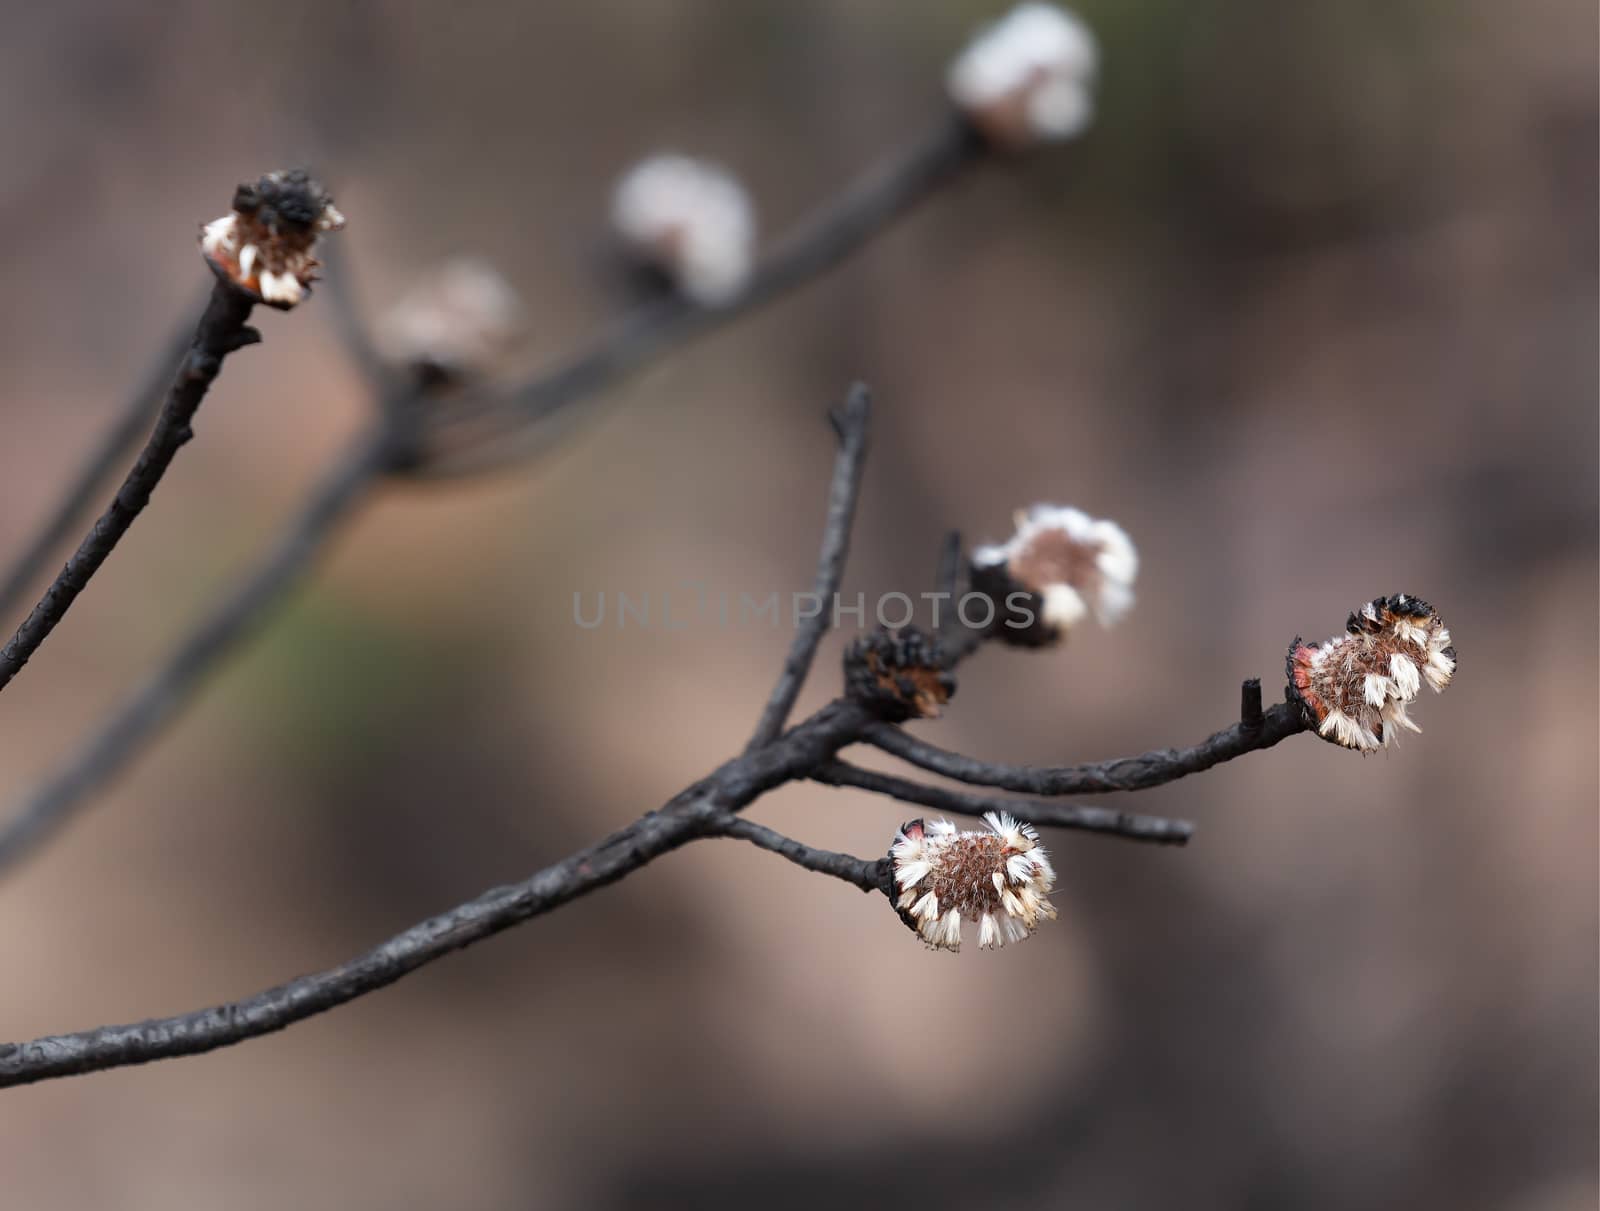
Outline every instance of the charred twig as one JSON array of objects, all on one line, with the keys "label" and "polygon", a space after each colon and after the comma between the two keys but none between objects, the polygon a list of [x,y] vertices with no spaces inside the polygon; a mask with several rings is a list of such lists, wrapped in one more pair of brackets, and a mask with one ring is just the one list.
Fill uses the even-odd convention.
[{"label": "charred twig", "polygon": [[180,448],[192,438],[191,422],[228,354],[261,338],[246,322],[255,303],[246,293],[225,282],[218,281],[156,424],[139,457],[111,503],[30,614],[0,653],[0,691],[5,688],[43,643],[140,514]]},{"label": "charred twig", "polygon": [[755,841],[761,831],[725,834],[728,818],[770,789],[801,777],[857,735],[868,719],[854,704],[836,701],[764,748],[732,760],[631,825],[518,883],[492,890],[467,903],[414,926],[352,961],[268,990],[235,1003],[156,1020],[0,1045],[0,1088],[205,1052],[269,1033],[387,986],[422,966],[610,884],[669,851],[706,835],[739,835]]},{"label": "charred twig", "polygon": [[817,612],[800,621],[778,680],[747,747],[747,752],[770,742],[783,728],[812,664],[823,635],[830,629],[833,604],[843,573],[865,460],[871,393],[863,383],[853,384],[842,410],[836,416],[840,443],[828,497],[828,509],[813,590]]},{"label": "charred twig", "polygon": [[[233,1003],[168,1018],[0,1045],[0,1088],[206,1052],[267,1034],[392,984],[414,970],[618,880],[665,853],[702,837],[727,836],[748,840],[811,869],[838,877],[866,890],[888,891],[884,864],[812,849],[734,814],[774,787],[805,777],[830,781],[833,754],[868,729],[871,718],[852,702],[836,701],[761,749],[739,756],[627,827],[516,884],[497,889],[410,928],[354,960]],[[1186,825],[1117,813],[1055,805],[1031,805],[996,799],[992,805],[1037,822],[1174,842],[1187,838]],[[952,793],[959,811],[985,810],[975,798]]]},{"label": "charred twig", "polygon": [[156,1020],[42,1038],[27,1043],[0,1045],[0,1088],[206,1052],[268,1034],[389,985],[422,966],[553,909],[620,878],[697,835],[697,824],[690,814],[653,814],[517,884],[496,888],[467,903],[422,922],[352,960],[316,974],[304,976],[240,1001]]},{"label": "charred twig", "polygon": [[1248,753],[1272,747],[1286,738],[1310,730],[1297,706],[1281,702],[1260,715],[1259,722],[1242,721],[1191,747],[1153,750],[1134,757],[1062,767],[1032,767],[990,763],[938,748],[885,723],[872,726],[865,735],[868,742],[888,753],[928,771],[970,784],[1044,796],[1092,794],[1149,789],[1197,773]]},{"label": "charred twig", "polygon": [[1136,841],[1183,845],[1192,837],[1194,826],[1188,821],[1141,815],[1098,807],[1035,802],[976,794],[923,784],[835,760],[821,765],[810,774],[812,780],[827,785],[860,789],[938,810],[978,817],[988,812],[1004,812],[1037,826],[1088,831]]},{"label": "charred twig", "polygon": [[964,556],[961,532],[952,529],[946,535],[941,545],[940,554],[935,580],[935,591],[949,599],[950,612],[945,619],[957,618],[955,611]]},{"label": "charred twig", "polygon": [[331,242],[319,252],[324,268],[322,291],[326,297],[333,328],[338,339],[363,380],[379,399],[390,399],[398,394],[395,388],[397,377],[380,353],[358,305],[350,256],[341,242]]},{"label": "charred twig", "polygon": [[46,567],[54,551],[65,541],[116,465],[151,423],[164,398],[179,363],[193,341],[195,323],[186,321],[169,337],[151,371],[149,378],[130,396],[68,484],[59,499],[0,579],[0,618],[9,618],[20,605],[24,595]]},{"label": "charred twig", "polygon": [[1261,682],[1259,678],[1249,678],[1242,683],[1241,692],[1240,724],[1247,731],[1260,730],[1264,725],[1264,718]]},{"label": "charred twig", "polygon": [[878,891],[888,894],[890,865],[887,859],[866,860],[849,855],[814,848],[742,816],[726,815],[714,821],[712,835],[747,840],[761,848],[771,851],[808,870],[829,875],[850,883],[867,892]]}]

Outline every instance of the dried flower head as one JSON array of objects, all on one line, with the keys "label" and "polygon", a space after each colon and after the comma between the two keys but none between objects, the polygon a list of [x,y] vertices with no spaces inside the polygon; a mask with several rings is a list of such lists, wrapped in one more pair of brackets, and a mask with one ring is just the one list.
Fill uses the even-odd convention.
[{"label": "dried flower head", "polygon": [[938,644],[916,629],[910,627],[895,631],[876,631],[857,638],[847,648],[844,659],[846,695],[870,707],[881,716],[897,722],[914,717],[935,718],[956,689],[956,677],[942,666]]},{"label": "dried flower head", "polygon": [[1024,3],[976,36],[950,66],[947,78],[948,93],[956,105],[990,141],[1011,148],[1024,148],[1040,142],[1070,139],[1087,127],[1093,115],[1092,87],[1098,59],[1094,36],[1077,17],[1051,4]]},{"label": "dried flower head", "polygon": [[903,826],[890,850],[897,913],[932,948],[959,951],[963,919],[978,923],[981,948],[996,948],[1028,937],[1043,919],[1056,919],[1056,912],[1048,897],[1056,875],[1034,828],[1007,815],[990,812],[983,817],[988,831],[959,832],[948,820],[915,820]]},{"label": "dried flower head", "polygon": [[1406,713],[1424,683],[1439,693],[1450,683],[1456,669],[1456,656],[1448,629],[1428,602],[1404,594],[1377,598],[1349,616],[1345,633],[1320,644],[1304,644],[1298,635],[1290,648],[1287,663],[1290,696],[1299,702],[1321,736],[1345,747],[1371,752],[1392,742],[1398,728],[1421,731]]},{"label": "dried flower head", "polygon": [[680,292],[701,305],[714,306],[731,300],[743,288],[754,266],[755,210],[744,188],[729,172],[713,164],[673,153],[649,157],[631,169],[620,181],[613,196],[612,217],[614,228],[631,254],[666,274]]},{"label": "dried flower head", "polygon": [[203,254],[214,273],[267,304],[287,311],[308,295],[319,262],[314,255],[319,235],[342,228],[345,221],[325,188],[302,169],[265,174],[257,182],[238,185],[229,214],[204,226],[200,241]]},{"label": "dried flower head", "polygon": [[447,261],[413,284],[381,320],[377,338],[383,355],[433,381],[460,381],[481,375],[511,347],[523,328],[523,304],[510,284],[486,261],[464,257]]},{"label": "dried flower head", "polygon": [[[1133,586],[1138,572],[1138,554],[1127,534],[1114,522],[1093,518],[1079,509],[1040,504],[1016,515],[1016,532],[1006,543],[981,546],[971,555],[973,589],[991,596],[1002,622],[995,632],[998,638],[1029,645],[1055,642],[1092,613],[1103,627],[1115,624],[1134,604]],[[1006,620],[1018,621],[1005,600],[1015,592],[1028,595],[1035,620],[1031,627],[1005,625]]]}]

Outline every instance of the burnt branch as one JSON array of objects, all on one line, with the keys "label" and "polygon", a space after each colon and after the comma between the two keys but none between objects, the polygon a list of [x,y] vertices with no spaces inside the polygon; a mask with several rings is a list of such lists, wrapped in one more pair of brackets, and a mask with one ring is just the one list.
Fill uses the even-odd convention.
[{"label": "burnt branch", "polygon": [[[738,814],[778,786],[809,780],[962,814],[1002,813],[1035,824],[1181,846],[1194,831],[1188,822],[930,786],[848,765],[838,755],[851,744],[870,743],[932,771],[981,785],[1050,795],[1154,786],[1275,743],[1309,727],[1298,705],[1261,710],[1259,682],[1244,686],[1240,723],[1193,748],[1161,750],[1122,761],[1047,770],[995,765],[921,744],[889,721],[936,714],[955,689],[954,668],[998,633],[948,622],[934,640],[912,629],[873,634],[846,653],[845,696],[784,730],[832,617],[831,603],[842,579],[867,449],[869,393],[857,385],[835,422],[840,438],[815,580],[818,613],[800,623],[775,686],[743,751],[630,825],[513,885],[499,887],[412,927],[348,962],[231,1003],[155,1020],[0,1045],[0,1087],[207,1052],[275,1031],[386,987],[423,966],[578,899],[693,841],[721,836],[747,841],[802,867],[893,898],[895,911],[932,946],[959,949],[962,917],[980,923],[980,947],[1018,940],[1056,912],[1046,898],[1055,877],[1031,827],[994,819],[987,834],[961,834],[942,824],[905,825],[889,858],[865,859],[815,848]],[[341,278],[333,321],[382,405],[375,423],[333,468],[277,544],[77,754],[31,798],[0,840],[0,865],[26,853],[140,750],[303,571],[340,525],[387,475],[467,473],[507,465],[540,446],[553,420],[577,415],[573,407],[654,359],[821,276],[983,156],[987,142],[1018,147],[1073,132],[1031,118],[1019,128],[1017,105],[967,96],[929,135],[839,194],[774,248],[742,289],[722,303],[695,302],[686,292],[657,296],[574,356],[515,389],[457,394],[447,407],[431,407],[424,385],[384,365]],[[0,656],[0,690],[27,662],[128,529],[190,433],[193,417],[227,354],[259,337],[245,324],[254,302],[289,309],[306,296],[314,279],[316,236],[344,223],[324,189],[298,170],[240,186],[230,214],[205,226],[201,249],[220,280],[144,450],[104,516]],[[965,567],[957,535],[943,547],[936,587],[954,597]],[[952,866],[926,891],[913,890],[953,854],[964,855],[957,898],[945,904]],[[1397,665],[1394,693],[1408,702],[1418,677]],[[1066,627],[1076,597],[1055,594]],[[1134,557],[1124,535],[1126,580],[1132,582]],[[58,536],[47,529],[36,546],[45,550]],[[1017,88],[1040,86],[1033,72]]]},{"label": "burnt branch", "polygon": [[976,652],[990,636],[987,632],[968,627],[957,621],[953,627],[941,629],[939,638],[940,656],[945,668],[953,669]]},{"label": "burnt branch", "polygon": [[1261,729],[1265,722],[1261,682],[1259,678],[1250,678],[1242,681],[1241,692],[1240,725],[1247,731],[1255,731]]},{"label": "burnt branch", "polygon": [[78,596],[140,514],[180,448],[192,438],[192,420],[228,354],[259,339],[259,334],[246,323],[255,303],[242,290],[218,280],[150,437],[114,498],[28,617],[0,652],[0,690],[4,689],[51,634]]},{"label": "burnt branch", "polygon": [[853,384],[843,408],[834,417],[840,442],[828,496],[828,508],[813,589],[817,612],[800,622],[778,680],[747,747],[747,752],[771,742],[784,726],[813,663],[818,646],[831,625],[832,604],[842,578],[865,462],[871,393],[863,383]]},{"label": "burnt branch", "polygon": [[1195,774],[1246,754],[1268,748],[1310,729],[1297,705],[1282,702],[1263,712],[1259,712],[1259,686],[1256,682],[1256,716],[1250,719],[1249,690],[1245,692],[1245,719],[1190,747],[1152,750],[1138,756],[1064,767],[1037,767],[991,763],[945,750],[917,739],[898,728],[883,723],[870,728],[866,737],[869,743],[924,770],[973,785],[1044,796],[1092,794],[1150,789]]},{"label": "burnt branch", "polygon": [[1100,807],[1034,802],[998,796],[980,795],[917,782],[832,760],[816,768],[810,775],[812,780],[829,786],[858,789],[891,797],[907,803],[975,817],[988,812],[1003,812],[1036,826],[1087,831],[1135,841],[1184,846],[1193,834],[1194,826],[1188,821],[1128,813]]},{"label": "burnt branch", "polygon": [[935,580],[935,591],[950,599],[950,613],[946,615],[947,619],[955,617],[955,601],[959,594],[960,578],[964,562],[964,555],[961,532],[952,529],[946,535],[941,545]]},{"label": "burnt branch", "polygon": [[714,835],[746,840],[761,848],[777,854],[809,871],[831,875],[867,892],[878,891],[887,895],[890,890],[890,864],[888,859],[867,860],[850,855],[815,848],[741,816],[727,815],[713,822]]},{"label": "burnt branch", "polygon": [[[1193,832],[1189,823],[1098,808],[1002,798],[922,785],[839,762],[838,753],[855,742],[894,743],[905,734],[885,725],[870,702],[841,697],[790,729],[742,752],[632,824],[513,885],[498,888],[408,929],[353,960],[231,1003],[166,1018],[0,1045],[0,1088],[202,1053],[276,1031],[385,987],[429,963],[571,902],[688,843],[713,836],[747,840],[808,870],[840,879],[864,890],[892,893],[889,859],[866,859],[819,850],[738,815],[767,792],[801,779],[867,790],[906,802],[967,814],[1001,811],[1031,823],[1179,845]],[[206,668],[276,595],[381,471],[394,465],[388,429],[382,439],[359,443],[260,573],[223,608],[152,685],[133,698],[90,755],[64,779],[63,803],[121,761],[155,728]],[[858,391],[841,427],[845,445],[837,464],[819,580],[836,582],[865,447],[866,396]],[[1276,707],[1259,726],[1239,725],[1250,739],[1228,739],[1225,733],[1186,753],[1205,753],[1212,763],[1293,733]],[[794,696],[786,687],[813,663],[791,655],[769,715],[780,729]],[[967,632],[944,668],[976,649],[983,636]],[[1175,754],[1165,764],[1204,767],[1200,758]],[[989,773],[999,769],[946,753],[943,757]],[[59,817],[41,811],[33,835]]]},{"label": "burnt branch", "polygon": [[357,300],[351,260],[342,243],[333,240],[319,251],[324,271],[322,288],[328,303],[327,309],[336,337],[363,380],[379,399],[389,399],[397,395],[395,388],[397,377],[393,369],[383,358],[374,341],[371,329],[362,316]]},{"label": "burnt branch", "polygon": [[146,381],[125,401],[45,518],[0,579],[0,618],[9,618],[21,605],[25,594],[46,568],[53,552],[64,543],[118,463],[152,423],[172,381],[176,368],[193,341],[194,322],[186,320],[167,340]]},{"label": "burnt branch", "polygon": [[516,884],[493,889],[473,900],[418,924],[344,964],[291,981],[242,1000],[161,1019],[40,1038],[24,1044],[0,1044],[0,1088],[203,1053],[272,1033],[387,986],[427,964],[545,913],[621,878],[695,836],[699,826],[689,813],[650,815]]},{"label": "burnt branch", "polygon": [[259,625],[319,554],[331,534],[358,508],[387,466],[389,447],[385,430],[363,434],[315,487],[308,501],[266,555],[224,599],[199,621],[153,676],[113,710],[97,731],[28,796],[0,829],[0,872],[21,860],[84,805],[93,791],[123,769],[184,705],[222,658]]},{"label": "burnt branch", "polygon": [[[347,963],[286,983],[243,1000],[172,1017],[0,1045],[0,1088],[206,1052],[267,1034],[390,985],[418,968],[554,909],[620,879],[667,852],[704,836],[724,835],[729,817],[769,790],[800,777],[856,737],[869,719],[857,708],[843,701],[831,704],[766,747],[734,759],[629,826],[518,883],[496,889],[412,927]],[[753,841],[759,834],[738,833]]]}]

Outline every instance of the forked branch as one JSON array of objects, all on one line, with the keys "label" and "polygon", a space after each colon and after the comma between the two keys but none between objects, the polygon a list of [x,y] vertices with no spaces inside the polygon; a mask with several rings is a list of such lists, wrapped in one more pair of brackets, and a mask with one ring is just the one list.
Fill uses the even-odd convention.
[{"label": "forked branch", "polygon": [[[872,705],[839,698],[801,723],[747,749],[636,822],[515,884],[501,887],[410,928],[353,960],[234,1002],[164,1018],[0,1045],[0,1086],[17,1085],[212,1051],[275,1031],[387,986],[448,954],[548,912],[615,881],[682,845],[712,836],[747,840],[809,870],[845,881],[863,890],[893,894],[888,859],[867,859],[816,849],[738,814],[770,790],[805,778],[870,790],[910,802],[965,813],[1000,810],[1043,825],[1086,830],[1124,838],[1181,844],[1190,835],[1188,824],[1091,808],[987,798],[929,787],[856,769],[837,760],[840,749],[880,734],[884,726]],[[820,564],[829,570],[853,520],[868,416],[865,390],[856,390],[842,420],[842,438]],[[809,638],[789,654],[775,699],[793,700],[787,686],[812,665],[818,642]],[[331,510],[352,495],[377,463],[356,458],[342,481],[349,489],[326,496]],[[257,608],[253,599],[228,614],[220,634],[231,635],[237,619]],[[159,696],[150,697],[135,718],[159,718]],[[285,551],[281,565],[298,566],[299,555]],[[308,539],[321,532],[316,525],[305,526]]]}]

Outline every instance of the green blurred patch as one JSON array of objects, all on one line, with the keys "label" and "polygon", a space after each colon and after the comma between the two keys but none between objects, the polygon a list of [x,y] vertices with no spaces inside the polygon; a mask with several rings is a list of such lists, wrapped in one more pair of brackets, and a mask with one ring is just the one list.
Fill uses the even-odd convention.
[{"label": "green blurred patch", "polygon": [[319,770],[364,761],[430,724],[434,714],[444,729],[458,712],[461,692],[484,671],[490,646],[481,635],[468,639],[459,628],[402,621],[357,598],[313,590],[271,621],[226,683],[226,709],[240,719],[240,730],[275,764]]}]

